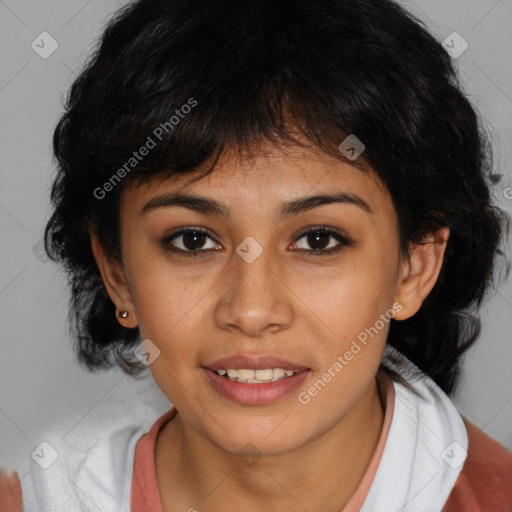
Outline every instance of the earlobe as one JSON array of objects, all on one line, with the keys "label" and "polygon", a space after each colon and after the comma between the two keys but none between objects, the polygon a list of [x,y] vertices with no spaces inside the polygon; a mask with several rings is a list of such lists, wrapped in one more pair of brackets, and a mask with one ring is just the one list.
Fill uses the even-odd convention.
[{"label": "earlobe", "polygon": [[121,263],[115,260],[108,255],[95,233],[91,232],[90,235],[92,252],[101,275],[103,283],[110,298],[116,307],[116,317],[118,322],[123,326],[129,328],[137,327],[138,323],[130,289],[129,289]]},{"label": "earlobe", "polygon": [[412,246],[409,258],[403,261],[400,271],[400,277],[395,296],[395,300],[403,306],[400,312],[395,315],[395,320],[404,320],[413,316],[420,308],[423,302],[434,287],[442,267],[446,247],[449,236],[449,228],[445,227],[433,233],[429,234],[423,242]]}]

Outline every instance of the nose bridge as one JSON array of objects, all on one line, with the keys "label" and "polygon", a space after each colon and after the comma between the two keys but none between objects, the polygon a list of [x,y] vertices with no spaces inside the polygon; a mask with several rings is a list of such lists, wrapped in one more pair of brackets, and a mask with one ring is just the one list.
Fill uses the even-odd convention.
[{"label": "nose bridge", "polygon": [[287,303],[283,282],[277,277],[279,264],[270,249],[266,249],[253,238],[247,237],[237,248],[233,260],[233,266],[227,278],[226,290],[221,298],[221,303],[217,309],[217,321],[220,326],[235,326],[244,331],[251,336],[257,336],[270,325],[284,327],[289,323],[291,316],[291,305]]},{"label": "nose bridge", "polygon": [[269,283],[275,279],[275,274],[271,271],[272,259],[271,249],[263,248],[255,239],[249,237],[236,248],[237,255],[234,259],[233,279],[237,281],[236,286],[236,290],[238,293],[252,290],[258,292],[268,290],[273,286]]},{"label": "nose bridge", "polygon": [[275,274],[271,271],[272,259],[271,250],[262,246],[252,237],[247,237],[236,249],[237,254],[235,258],[233,272],[231,293],[238,303],[246,302],[253,305],[252,307],[261,307],[266,304],[269,308],[275,299],[274,295],[276,292]]}]

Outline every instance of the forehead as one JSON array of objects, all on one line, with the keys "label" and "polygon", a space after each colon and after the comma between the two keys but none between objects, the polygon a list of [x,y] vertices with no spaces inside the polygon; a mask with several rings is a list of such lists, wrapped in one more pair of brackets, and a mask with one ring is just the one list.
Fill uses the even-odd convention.
[{"label": "forehead", "polygon": [[369,168],[362,170],[348,162],[328,155],[320,150],[296,146],[284,148],[267,146],[260,150],[243,155],[226,151],[209,174],[192,183],[190,181],[202,172],[198,171],[181,176],[162,177],[156,176],[142,183],[133,182],[128,185],[123,193],[122,210],[129,210],[131,214],[141,213],[146,203],[159,194],[172,192],[193,193],[214,198],[229,205],[229,209],[241,214],[245,211],[251,215],[261,210],[262,206],[270,208],[288,200],[307,195],[333,193],[343,193],[355,195],[371,206],[372,210],[377,213],[394,216],[394,210],[389,192],[374,171]]}]

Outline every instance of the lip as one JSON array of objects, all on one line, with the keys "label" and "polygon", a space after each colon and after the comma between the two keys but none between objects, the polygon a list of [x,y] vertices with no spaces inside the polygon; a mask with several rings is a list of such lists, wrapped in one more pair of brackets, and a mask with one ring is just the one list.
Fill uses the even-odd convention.
[{"label": "lip", "polygon": [[272,368],[281,368],[285,370],[293,370],[297,372],[309,369],[301,365],[270,355],[248,356],[250,355],[239,355],[217,360],[208,364],[203,365],[203,368],[212,370],[227,369],[255,369],[253,370]]},{"label": "lip", "polygon": [[310,370],[305,369],[291,376],[276,381],[262,384],[254,384],[233,382],[219,375],[209,368],[203,368],[213,388],[222,395],[238,403],[246,405],[261,405],[270,404],[278,401],[290,394],[301,385],[309,374]]}]

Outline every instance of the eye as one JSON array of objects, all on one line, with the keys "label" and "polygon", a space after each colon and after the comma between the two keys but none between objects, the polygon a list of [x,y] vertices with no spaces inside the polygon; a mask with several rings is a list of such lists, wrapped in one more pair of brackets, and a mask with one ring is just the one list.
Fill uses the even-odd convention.
[{"label": "eye", "polygon": [[[165,237],[160,242],[164,249],[187,257],[205,257],[214,250],[218,250],[222,246],[218,246],[208,232],[200,228],[191,227],[179,231]],[[324,226],[320,226],[303,232],[297,240],[304,239],[306,244],[310,245],[313,249],[303,249],[313,256],[318,256],[332,254],[339,251],[344,247],[351,245],[352,241],[345,236]],[[295,242],[294,247],[302,250],[304,243]],[[210,243],[210,247],[204,244],[208,239],[215,243]]]},{"label": "eye", "polygon": [[[313,250],[309,250],[306,248],[305,250],[309,252],[311,256],[318,256],[332,254],[338,252],[344,247],[351,245],[353,243],[345,236],[324,226],[310,229],[302,233],[299,237],[299,241],[305,238],[305,243],[314,248]],[[301,248],[299,243],[296,242],[295,246],[299,246]],[[303,242],[301,246],[305,246]]]},{"label": "eye", "polygon": [[161,240],[162,247],[167,250],[178,253],[181,255],[196,257],[200,256],[202,257],[207,255],[211,250],[215,250],[218,246],[213,243],[213,247],[205,247],[205,242],[207,239],[214,240],[209,236],[208,232],[202,229],[192,227],[179,231],[168,236]]}]

